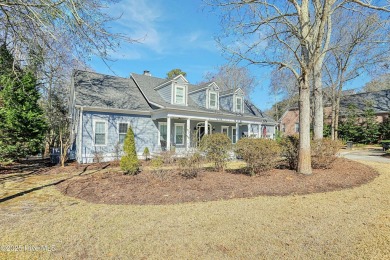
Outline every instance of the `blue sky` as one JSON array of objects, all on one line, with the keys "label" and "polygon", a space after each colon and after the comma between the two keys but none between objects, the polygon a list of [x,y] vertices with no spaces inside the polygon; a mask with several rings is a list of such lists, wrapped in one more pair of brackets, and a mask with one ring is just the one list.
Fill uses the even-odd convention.
[{"label": "blue sky", "polygon": [[[214,36],[218,34],[220,30],[218,15],[213,13],[208,9],[203,9],[201,0],[187,0],[183,1],[171,0],[123,0],[109,8],[110,14],[117,17],[122,14],[121,18],[112,24],[111,31],[125,34],[129,37],[139,39],[140,43],[130,44],[123,44],[116,52],[109,54],[114,61],[109,63],[109,67],[97,57],[92,57],[89,65],[97,72],[126,77],[132,72],[141,74],[144,70],[148,70],[156,77],[166,77],[166,73],[172,69],[179,68],[187,73],[187,78],[191,83],[195,84],[201,81],[206,72],[213,71],[218,66],[226,64],[227,60],[223,57],[214,40]],[[276,98],[269,94],[268,88],[270,71],[268,69],[249,66],[250,71],[257,77],[259,84],[250,96],[253,102],[262,110],[269,108],[276,102]],[[359,82],[359,87],[363,83]]]}]

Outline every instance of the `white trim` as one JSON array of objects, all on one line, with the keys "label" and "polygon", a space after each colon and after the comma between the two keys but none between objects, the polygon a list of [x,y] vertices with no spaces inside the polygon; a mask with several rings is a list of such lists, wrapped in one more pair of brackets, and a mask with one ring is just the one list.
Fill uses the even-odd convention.
[{"label": "white trim", "polygon": [[[237,113],[243,113],[243,98],[244,97],[235,95],[234,98],[234,111]],[[238,102],[237,104],[238,99],[240,99],[241,109],[238,109],[237,106]]]},{"label": "white trim", "polygon": [[[175,145],[185,145],[185,123],[174,123],[174,141]],[[182,134],[183,138],[182,139],[183,143],[177,143],[176,136],[176,128],[177,126],[181,126],[183,129]]]},{"label": "white trim", "polygon": [[188,149],[190,148],[191,138],[191,133],[190,124],[191,126],[190,122],[190,118],[189,117],[186,121],[186,148]]},{"label": "white trim", "polygon": [[[160,146],[161,146],[161,137],[160,126],[163,125],[167,126],[167,122],[158,122],[158,141],[157,145]],[[168,130],[167,132],[167,137],[168,135]]]},{"label": "white trim", "polygon": [[[186,87],[181,85],[174,85],[174,104],[179,105],[185,105],[187,104],[186,99]],[[176,92],[178,88],[184,89],[183,90],[183,103],[177,103],[176,94]]]},{"label": "white trim", "polygon": [[[231,129],[232,127],[231,136],[231,140],[233,144],[235,144],[237,140],[237,130],[236,126],[232,126]],[[234,129],[236,132],[236,138],[234,138],[233,131]]]},{"label": "white trim", "polygon": [[222,126],[221,127],[221,133],[223,133],[223,130],[226,129],[227,129],[227,135],[229,138],[229,126],[224,126],[226,125]]},{"label": "white trim", "polygon": [[151,115],[151,111],[133,110],[122,109],[108,108],[94,107],[84,106],[80,106],[76,105],[75,108],[83,108],[84,111],[99,112],[120,113],[118,114],[128,114],[145,115]]},{"label": "white trim", "polygon": [[79,128],[79,132],[78,134],[80,135],[79,146],[79,159],[80,159],[82,163],[83,161],[82,154],[83,134],[83,107],[80,107],[80,113],[79,124],[80,122]]},{"label": "white trim", "polygon": [[[219,109],[219,104],[218,100],[219,102],[218,92],[209,90],[208,93],[208,99],[207,101],[208,109],[212,109],[217,110]],[[211,106],[211,95],[214,94],[215,94],[215,106]]]},{"label": "white trim", "polygon": [[[118,133],[117,143],[121,142],[120,141],[120,135],[121,133],[119,132],[120,128],[120,124],[127,124],[127,128],[126,135],[127,133],[127,132],[130,126],[130,122],[126,122],[128,121],[124,122],[117,122],[117,135]],[[114,145],[116,145],[115,143]]]},{"label": "white trim", "polygon": [[[93,145],[96,146],[102,147],[103,146],[107,146],[108,140],[108,120],[97,119],[93,119],[92,121],[93,125]],[[103,144],[97,144],[95,143],[96,139],[96,134],[95,130],[96,126],[96,123],[104,123],[105,125],[105,143]]]}]

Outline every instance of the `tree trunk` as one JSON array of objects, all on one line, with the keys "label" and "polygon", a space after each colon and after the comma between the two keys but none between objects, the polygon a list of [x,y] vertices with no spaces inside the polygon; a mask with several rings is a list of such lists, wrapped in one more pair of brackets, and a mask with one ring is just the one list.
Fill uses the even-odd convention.
[{"label": "tree trunk", "polygon": [[300,82],[299,95],[299,143],[298,166],[298,170],[297,168],[298,173],[305,174],[309,175],[312,174],[311,161],[310,136],[310,90],[308,78],[308,74],[302,73],[302,78]]},{"label": "tree trunk", "polygon": [[338,140],[338,132],[339,118],[340,108],[339,110],[340,104],[340,97],[338,97],[340,96],[336,97],[336,101],[335,114],[335,140]]},{"label": "tree trunk", "polygon": [[332,86],[331,101],[331,134],[331,138],[332,140],[336,140],[335,133],[336,126],[335,122],[336,112],[336,102],[335,91],[334,86]]},{"label": "tree trunk", "polygon": [[321,64],[314,65],[314,86],[313,90],[314,94],[314,114],[313,121],[314,139],[322,139],[323,137],[323,103],[322,82],[322,68]]}]

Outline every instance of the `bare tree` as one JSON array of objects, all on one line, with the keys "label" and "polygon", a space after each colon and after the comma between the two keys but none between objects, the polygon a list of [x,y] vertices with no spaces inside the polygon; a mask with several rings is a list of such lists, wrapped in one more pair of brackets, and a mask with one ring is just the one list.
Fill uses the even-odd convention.
[{"label": "bare tree", "polygon": [[[340,107],[340,101],[345,83],[357,77],[365,71],[374,71],[385,66],[389,61],[389,54],[390,50],[388,33],[386,33],[386,28],[388,31],[388,22],[381,21],[376,14],[365,16],[355,17],[347,14],[341,15],[337,15],[337,24],[334,29],[335,33],[333,34],[330,51],[323,69],[325,72],[325,84],[330,87],[330,98],[332,107],[331,120],[331,135],[334,140],[338,140],[338,127]],[[342,10],[342,12],[349,12],[349,10]],[[349,16],[349,20],[344,18]]]},{"label": "bare tree", "polygon": [[217,72],[213,73],[208,71],[204,77],[204,82],[208,82],[212,81],[216,82],[219,87],[223,90],[225,90],[241,88],[248,97],[250,94],[257,85],[257,80],[246,67],[240,67],[236,65],[224,65],[217,68]]},{"label": "bare tree", "polygon": [[[390,73],[385,73],[381,75],[378,78],[373,80],[369,82],[363,87],[363,91],[366,92],[378,91],[388,89],[390,89]],[[385,70],[390,70],[389,65],[382,67]]]},{"label": "bare tree", "polygon": [[[310,79],[314,76],[315,81],[322,80],[321,72],[323,60],[328,49],[332,28],[332,13],[339,8],[368,8],[385,11],[389,11],[386,6],[376,6],[367,1],[353,0],[338,1],[334,0],[301,0],[276,1],[258,0],[224,1],[219,0],[210,0],[206,3],[221,8],[223,12],[221,16],[223,28],[222,36],[216,40],[225,52],[229,54],[229,58],[236,62],[245,61],[251,64],[277,67],[290,70],[298,82],[299,88],[299,120],[300,128],[299,133],[300,137],[299,144],[298,173],[311,174],[310,135]],[[319,125],[315,131],[321,138],[323,121],[322,106],[322,87],[319,81],[314,84],[315,107],[316,121]]]}]

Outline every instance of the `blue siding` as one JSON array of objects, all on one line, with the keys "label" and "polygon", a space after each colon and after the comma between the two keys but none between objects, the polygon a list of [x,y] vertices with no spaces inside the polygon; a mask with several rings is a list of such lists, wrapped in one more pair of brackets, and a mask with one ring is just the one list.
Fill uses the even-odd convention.
[{"label": "blue siding", "polygon": [[163,98],[165,102],[170,103],[171,103],[172,93],[172,85],[170,85],[172,84],[168,85],[162,88],[157,90],[157,91],[162,98]]},{"label": "blue siding", "polygon": [[206,90],[204,90],[191,94],[189,94],[189,97],[199,106],[205,108],[206,106]]},{"label": "blue siding", "polygon": [[[88,163],[92,162],[96,153],[101,153],[104,158],[104,161],[110,161],[116,159],[117,155],[115,147],[119,140],[118,123],[129,123],[133,130],[135,138],[137,154],[141,156],[145,147],[148,147],[151,152],[155,152],[159,150],[159,148],[157,144],[158,132],[156,123],[149,116],[131,115],[117,114],[94,112],[84,112],[83,119],[82,152],[82,160],[78,159],[81,163]],[[105,145],[94,145],[94,136],[93,127],[95,121],[102,121],[106,122],[108,131]],[[80,143],[76,143],[77,146]]]},{"label": "blue siding", "polygon": [[233,111],[233,95],[227,95],[229,96],[220,97],[220,107],[224,110],[229,111]]}]

